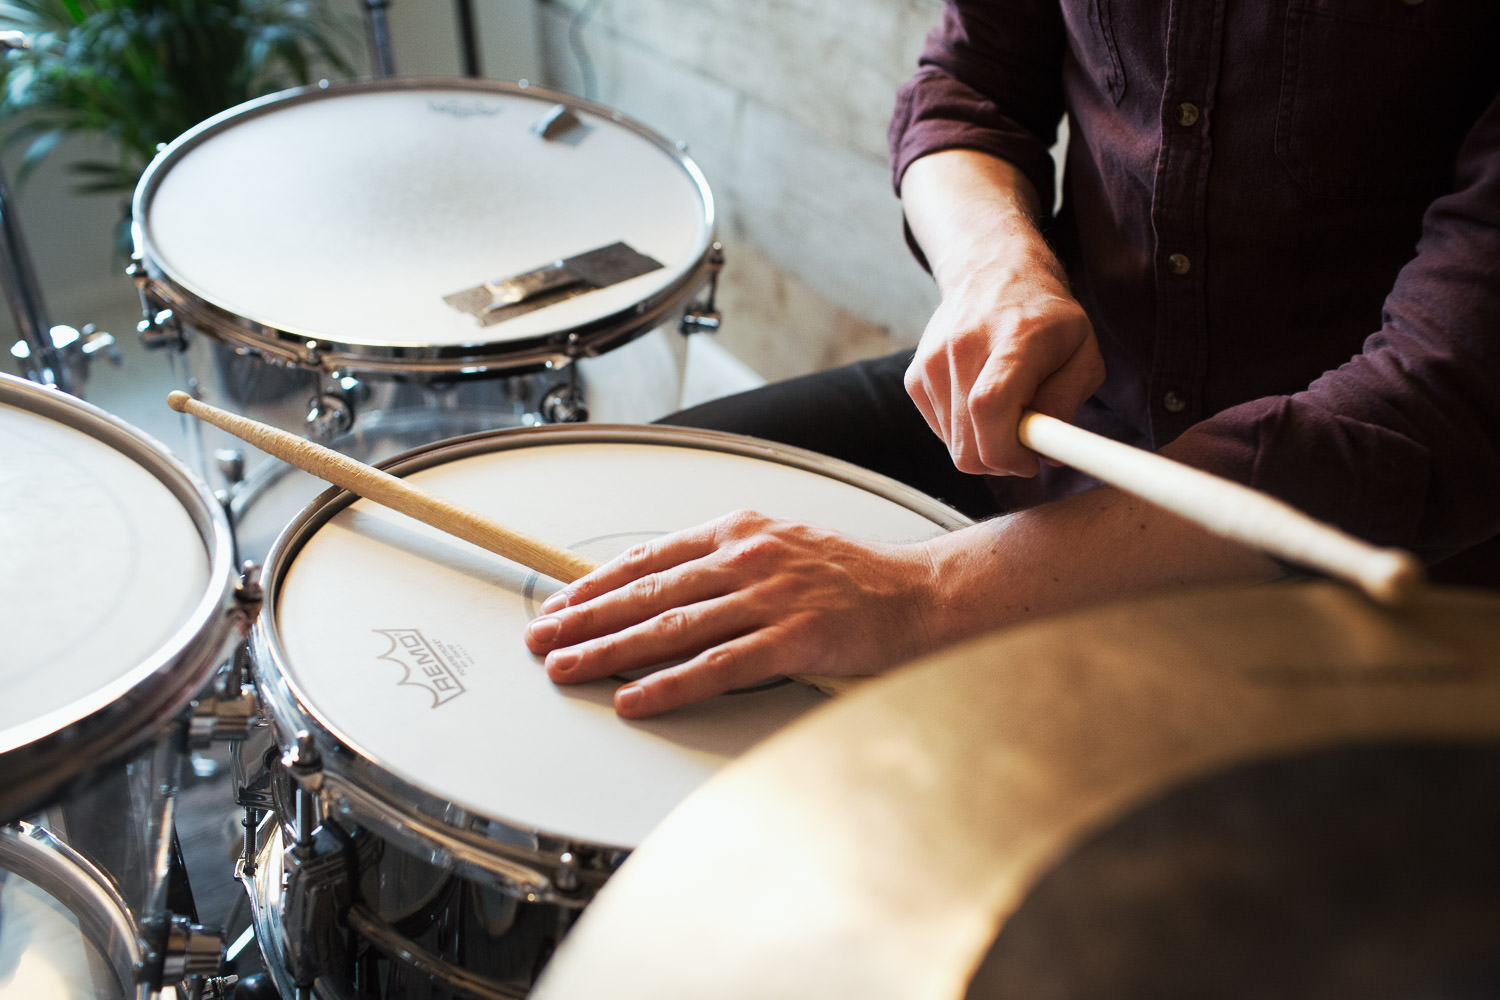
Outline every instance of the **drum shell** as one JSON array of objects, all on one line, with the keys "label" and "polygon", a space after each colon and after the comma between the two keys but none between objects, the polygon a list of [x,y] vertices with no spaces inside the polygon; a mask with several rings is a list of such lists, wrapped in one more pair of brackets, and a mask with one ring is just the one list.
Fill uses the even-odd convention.
[{"label": "drum shell", "polygon": [[[445,1000],[449,997],[524,997],[580,911],[578,906],[527,899],[487,881],[467,878],[448,866],[413,856],[396,843],[355,828],[345,844],[320,846],[315,866],[334,865],[338,874],[318,873],[313,884],[306,883],[308,858],[299,858],[275,816],[263,823],[255,867],[242,864],[240,878],[253,902],[254,926],[273,979],[283,996],[292,996],[300,986],[327,1000],[353,996],[399,997],[403,1000]],[[356,888],[347,896],[338,882],[345,879]]]}]

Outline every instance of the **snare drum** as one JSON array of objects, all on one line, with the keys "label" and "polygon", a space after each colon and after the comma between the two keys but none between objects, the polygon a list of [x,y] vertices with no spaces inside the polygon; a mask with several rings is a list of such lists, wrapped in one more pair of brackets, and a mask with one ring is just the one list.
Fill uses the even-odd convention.
[{"label": "snare drum", "polygon": [[[615,680],[567,688],[554,685],[523,643],[522,632],[553,585],[530,571],[388,510],[331,490],[288,526],[272,550],[265,574],[266,602],[252,645],[257,687],[287,757],[272,769],[276,808],[261,848],[246,860],[259,937],[284,995],[510,996],[523,996],[582,906],[666,813],[731,758],[824,699],[809,688],[780,680],[645,721],[623,721],[611,709]],[[672,428],[574,425],[476,435],[413,452],[388,467],[414,484],[543,539],[603,560],[634,543],[744,507],[831,525],[875,541],[924,539],[965,523],[960,514],[895,482],[829,458],[733,435]]]},{"label": "snare drum", "polygon": [[[125,981],[129,986],[159,983],[168,928],[164,906],[173,791],[181,765],[189,706],[228,651],[236,605],[230,535],[225,515],[200,482],[155,442],[91,405],[29,382],[0,375],[0,546],[7,567],[0,579],[0,631],[6,642],[0,676],[0,822],[30,821],[45,830],[45,838],[5,841],[0,873],[28,879],[63,901],[75,897],[57,886],[106,879],[123,908],[117,919],[134,927],[132,947],[143,957]],[[7,947],[25,949],[27,920],[8,907],[2,916]],[[44,846],[47,836],[68,846],[67,853]],[[75,855],[91,868],[73,873]]]}]

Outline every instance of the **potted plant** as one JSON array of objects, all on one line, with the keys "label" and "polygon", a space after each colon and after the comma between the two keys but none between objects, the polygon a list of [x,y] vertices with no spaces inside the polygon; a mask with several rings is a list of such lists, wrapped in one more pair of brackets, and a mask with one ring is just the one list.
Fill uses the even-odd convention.
[{"label": "potted plant", "polygon": [[[67,136],[81,134],[104,135],[115,149],[114,159],[81,159],[70,164],[77,193],[122,192],[129,193],[159,147],[218,112],[258,96],[312,82],[318,75],[351,75],[346,46],[356,32],[349,19],[312,0],[18,0],[0,3],[0,30],[21,32],[28,46],[12,50],[0,64],[0,126],[6,130],[5,143],[26,145],[17,180],[21,180]],[[121,234],[128,241],[128,218]]]}]

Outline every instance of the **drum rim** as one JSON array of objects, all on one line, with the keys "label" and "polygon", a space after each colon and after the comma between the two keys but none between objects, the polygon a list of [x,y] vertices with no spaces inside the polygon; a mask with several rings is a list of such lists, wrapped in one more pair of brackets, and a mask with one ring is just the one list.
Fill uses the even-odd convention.
[{"label": "drum rim", "polygon": [[18,875],[61,904],[78,922],[80,936],[104,957],[122,989],[141,998],[149,996],[148,985],[137,976],[144,959],[136,923],[128,907],[107,875],[45,828],[25,821],[0,827],[0,869]]},{"label": "drum rim", "polygon": [[[291,674],[275,619],[283,579],[306,542],[322,527],[359,498],[335,486],[317,497],[282,530],[267,555],[263,577],[264,603],[253,632],[251,666],[259,696],[285,747],[302,731],[311,735],[323,768],[318,777],[327,807],[420,852],[444,854],[465,870],[542,901],[578,904],[578,889],[558,887],[559,873],[588,891],[597,888],[629,854],[631,846],[587,842],[443,798],[381,766],[310,700]],[[412,449],[378,464],[398,477],[467,457],[533,446],[610,443],[705,449],[788,465],[861,488],[927,518],[937,527],[949,531],[972,523],[969,518],[936,499],[887,476],[811,451],[730,432],[656,425],[578,424],[509,428],[460,436]]]},{"label": "drum rim", "polygon": [[73,783],[113,763],[150,741],[196,698],[220,663],[230,635],[236,591],[232,537],[227,516],[202,481],[159,441],[100,408],[55,389],[0,372],[0,404],[11,405],[79,431],[116,450],[156,477],[189,514],[208,559],[208,584],[191,611],[157,649],[110,683],[122,693],[102,703],[97,690],[57,710],[69,721],[29,741],[0,744],[0,772],[6,776],[0,795],[0,822],[19,817],[59,797]]},{"label": "drum rim", "polygon": [[[131,199],[133,256],[131,271],[144,299],[155,300],[211,337],[244,352],[260,355],[271,363],[365,376],[458,378],[521,373],[561,367],[576,359],[600,355],[657,327],[698,288],[715,265],[717,220],[713,196],[702,170],[683,148],[644,124],[612,108],[568,94],[520,82],[434,76],[389,78],[306,85],[256,98],[226,110],[194,126],[159,151],[138,180]],[[688,176],[700,199],[703,212],[699,242],[672,282],[636,303],[580,325],[505,341],[477,339],[457,345],[392,344],[332,337],[318,331],[274,326],[231,312],[165,269],[145,221],[160,184],[175,164],[196,146],[242,122],[293,106],[352,94],[452,90],[500,94],[565,105],[619,125],[661,150]]]}]

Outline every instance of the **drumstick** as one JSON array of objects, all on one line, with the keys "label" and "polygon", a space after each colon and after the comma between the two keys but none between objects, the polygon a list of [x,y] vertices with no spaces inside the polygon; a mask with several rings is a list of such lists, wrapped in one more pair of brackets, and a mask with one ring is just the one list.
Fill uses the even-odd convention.
[{"label": "drumstick", "polygon": [[1239,541],[1291,562],[1355,584],[1376,600],[1397,604],[1411,595],[1426,578],[1421,563],[1407,551],[1377,547],[1349,535],[1263,493],[1150,452],[1120,443],[1034,411],[1025,411],[1020,423],[1019,438],[1026,447],[1183,517],[1220,536]]},{"label": "drumstick", "polygon": [[[424,491],[384,471],[276,427],[209,405],[181,391],[172,391],[166,400],[171,408],[211,424],[305,472],[530,568],[564,583],[570,583],[597,568],[597,563],[575,552],[554,545]],[[850,678],[798,675],[790,678],[831,695],[855,682]]]},{"label": "drumstick", "polygon": [[211,424],[312,475],[568,584],[591,571],[596,565],[584,557],[488,519],[475,512],[413,487],[398,477],[286,431],[209,405],[178,390],[168,395],[168,406]]}]

